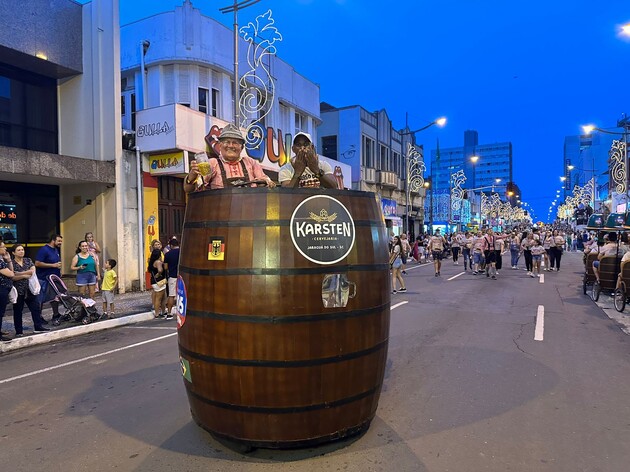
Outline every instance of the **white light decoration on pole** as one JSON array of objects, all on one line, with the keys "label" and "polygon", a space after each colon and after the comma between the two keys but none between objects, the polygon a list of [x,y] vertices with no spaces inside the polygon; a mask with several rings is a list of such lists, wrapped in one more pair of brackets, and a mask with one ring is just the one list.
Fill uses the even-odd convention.
[{"label": "white light decoration on pole", "polygon": [[627,185],[627,172],[625,155],[626,157],[626,144],[624,141],[614,140],[610,151],[609,152],[609,156],[611,159],[611,165],[610,173],[615,186],[615,193],[622,195],[626,195]]},{"label": "white light decoration on pole", "polygon": [[451,209],[458,212],[461,208],[463,197],[464,192],[461,187],[463,183],[467,180],[464,174],[464,170],[460,170],[455,173],[451,174],[452,189],[451,190]]},{"label": "white light decoration on pole", "polygon": [[[405,209],[406,227],[405,231],[409,231],[409,215],[410,211],[409,204],[411,200],[410,195],[411,191],[418,193],[420,189],[424,187],[424,179],[423,175],[426,170],[426,167],[423,160],[423,157],[412,143],[407,143],[406,176],[406,207]],[[413,207],[413,202],[411,202],[411,206]]]},{"label": "white light decoration on pole", "polygon": [[[247,61],[249,68],[239,80],[239,85],[238,89],[243,91],[238,102],[238,110],[239,126],[246,129],[246,149],[257,149],[261,144],[265,135],[265,131],[261,124],[271,111],[275,97],[275,83],[270,71],[270,60],[266,65],[265,58],[270,58],[278,52],[275,45],[283,40],[282,35],[274,25],[274,21],[271,10],[267,10],[264,14],[257,16],[254,22],[250,22],[241,28],[240,32],[244,40],[248,42]],[[259,43],[255,42],[258,37]]]}]

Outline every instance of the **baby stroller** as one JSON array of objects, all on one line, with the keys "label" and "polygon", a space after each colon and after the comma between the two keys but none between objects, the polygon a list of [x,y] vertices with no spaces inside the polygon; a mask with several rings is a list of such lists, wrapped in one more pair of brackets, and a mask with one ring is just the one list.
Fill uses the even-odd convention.
[{"label": "baby stroller", "polygon": [[47,295],[47,299],[57,299],[63,306],[65,311],[61,316],[62,321],[69,321],[80,322],[84,324],[88,324],[99,319],[100,315],[96,307],[96,302],[90,298],[84,298],[78,294],[72,294],[68,291],[67,287],[63,281],[59,276],[53,274],[47,277],[49,293]]}]

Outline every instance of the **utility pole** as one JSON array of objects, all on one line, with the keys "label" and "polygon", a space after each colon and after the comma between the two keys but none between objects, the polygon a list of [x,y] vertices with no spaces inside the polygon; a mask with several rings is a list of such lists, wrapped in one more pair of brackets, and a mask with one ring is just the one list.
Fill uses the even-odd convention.
[{"label": "utility pole", "polygon": [[234,18],[233,24],[234,32],[234,72],[233,76],[234,86],[234,107],[233,111],[234,117],[234,124],[238,127],[240,127],[240,116],[239,112],[240,92],[239,73],[238,68],[239,64],[238,57],[238,43],[239,39],[238,24],[238,11],[245,8],[253,5],[262,0],[243,0],[239,2],[234,0],[233,5],[221,8],[218,10],[223,13],[227,13],[234,12]]}]

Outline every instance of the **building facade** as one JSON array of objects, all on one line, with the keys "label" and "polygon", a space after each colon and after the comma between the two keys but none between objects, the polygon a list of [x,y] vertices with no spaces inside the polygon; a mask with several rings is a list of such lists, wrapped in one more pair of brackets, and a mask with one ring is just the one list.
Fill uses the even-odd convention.
[{"label": "building facade", "polygon": [[63,234],[62,272],[67,275],[78,242],[86,232],[93,232],[103,249],[102,257],[126,260],[118,268],[121,292],[130,289],[140,281],[137,246],[134,236],[137,232],[137,201],[127,195],[128,184],[135,181],[133,155],[125,155],[122,150],[120,103],[112,98],[120,95],[119,36],[118,0],[95,0],[83,6],[70,0],[6,0],[1,4],[4,13],[11,12],[12,20],[4,22],[0,34],[0,230],[9,247],[14,243],[26,243],[28,255],[32,258],[52,233]]},{"label": "building facade", "polygon": [[407,178],[406,169],[409,145],[424,167],[423,148],[417,145],[413,134],[407,134],[410,130],[395,130],[386,111],[369,112],[359,105],[338,107],[322,102],[320,110],[321,123],[318,129],[318,145],[323,155],[350,165],[352,174],[352,189],[374,192],[381,201],[388,228],[397,235],[406,230],[413,236],[423,232],[424,200],[425,191],[421,181],[419,191],[407,191]]},{"label": "building facade", "polygon": [[[434,201],[432,209],[434,225],[442,227],[473,227],[483,225],[481,210],[482,193],[489,197],[493,193],[498,193],[502,201],[508,201],[515,207],[520,199],[520,190],[513,180],[513,154],[511,142],[487,144],[479,144],[478,131],[468,129],[464,134],[464,145],[460,147],[441,148],[438,144],[431,152],[431,162],[428,171],[431,177]],[[456,184],[451,176],[459,171],[463,171],[464,182],[459,184],[466,191],[467,201],[462,203],[461,215],[457,216],[457,210],[453,213],[451,192]]]},{"label": "building facade", "polygon": [[[234,122],[233,31],[196,9],[190,0],[185,0],[183,6],[121,27],[121,112],[123,128],[135,131],[135,144],[142,157],[143,168],[144,236],[146,251],[152,239],[159,239],[164,243],[172,236],[179,236],[182,230],[185,202],[180,179],[188,172],[188,163],[195,153],[206,151],[227,123]],[[244,93],[248,101],[239,108],[239,124],[248,138],[244,153],[257,160],[272,178],[276,178],[278,170],[290,158],[292,138],[299,131],[311,133],[315,143],[319,116],[319,87],[295,71],[293,67],[265,48],[250,47],[250,43],[241,36],[239,40],[239,77],[246,81]],[[351,187],[350,166],[330,161],[345,187]],[[251,70],[248,64],[258,64]],[[141,73],[142,64],[146,73]]]},{"label": "building facade", "polygon": [[[603,212],[604,205],[611,211],[612,197],[610,189],[609,153],[614,139],[620,139],[621,135],[617,136],[599,133],[594,133],[587,135],[566,136],[564,140],[564,174],[566,178],[564,182],[565,197],[572,195],[574,186],[584,187],[590,180],[594,179],[595,183],[593,194],[594,203],[591,203],[595,212]],[[619,133],[623,133],[623,129],[619,129]]]}]

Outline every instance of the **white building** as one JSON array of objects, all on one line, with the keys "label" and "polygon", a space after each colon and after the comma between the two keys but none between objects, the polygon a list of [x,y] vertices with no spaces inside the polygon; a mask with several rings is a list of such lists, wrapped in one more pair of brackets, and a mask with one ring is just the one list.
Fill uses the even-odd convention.
[{"label": "white building", "polygon": [[[142,152],[145,172],[144,189],[145,247],[154,238],[165,242],[172,236],[181,234],[185,203],[181,182],[192,154],[206,150],[207,144],[203,137],[217,135],[226,123],[234,121],[233,102],[233,31],[194,8],[190,0],[186,0],[173,11],[158,14],[121,27],[122,124],[125,129],[136,131],[136,144]],[[298,73],[288,64],[272,53],[254,56],[248,48],[249,42],[239,38],[239,77],[247,76],[247,92],[252,99],[240,125],[248,132],[247,154],[261,162],[272,178],[290,156],[292,136],[299,131],[309,132],[315,138],[319,117],[319,86]],[[282,48],[278,36],[271,38],[269,46]],[[143,61],[147,75],[144,81],[140,71]],[[248,59],[258,64],[255,70],[249,67]],[[351,186],[349,175],[345,186]]]}]

